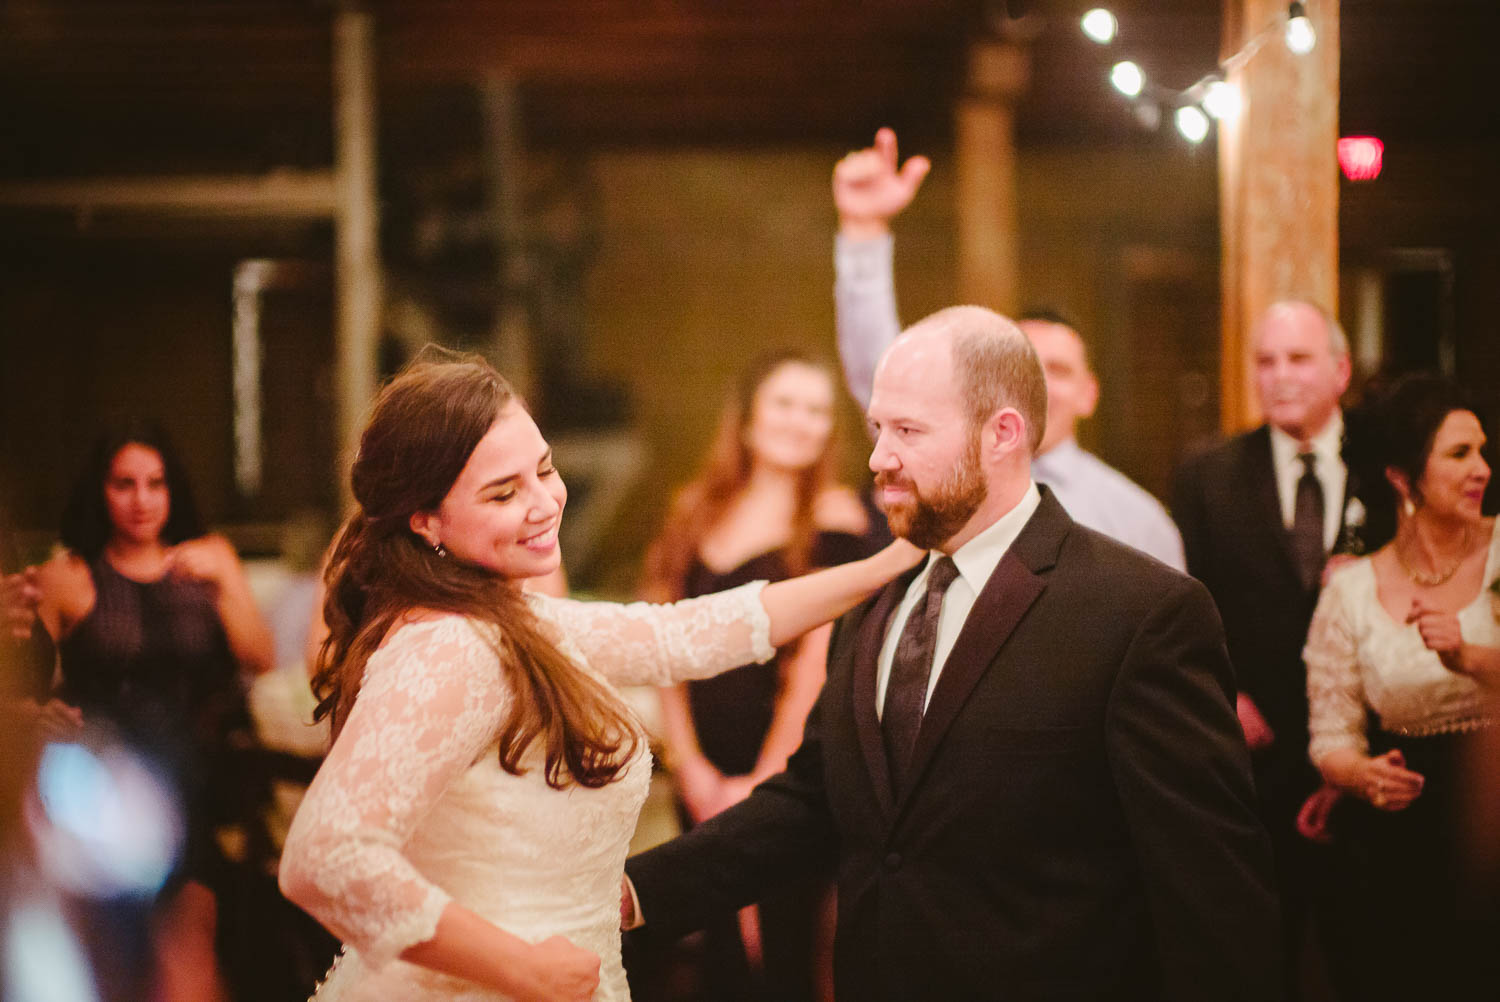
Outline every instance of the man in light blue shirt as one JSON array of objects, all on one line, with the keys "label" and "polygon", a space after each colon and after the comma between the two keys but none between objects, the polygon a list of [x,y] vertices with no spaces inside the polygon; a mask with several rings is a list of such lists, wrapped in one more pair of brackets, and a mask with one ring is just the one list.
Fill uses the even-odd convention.
[{"label": "man in light blue shirt", "polygon": [[[1077,521],[1147,553],[1178,570],[1186,569],[1181,536],[1164,507],[1149,493],[1076,443],[1077,422],[1092,415],[1100,392],[1081,337],[1061,316],[1039,311],[1024,315],[1017,324],[1034,345],[1046,373],[1048,404],[1045,436],[1032,463],[1033,478],[1050,486],[1070,515]],[[881,129],[872,148],[848,154],[834,169],[833,191],[840,222],[835,249],[836,280],[835,293],[839,350],[850,392],[866,408],[876,361],[900,333],[892,273],[893,243],[889,221],[910,203],[931,165],[922,157],[911,158],[897,170],[896,139],[891,129]]]}]

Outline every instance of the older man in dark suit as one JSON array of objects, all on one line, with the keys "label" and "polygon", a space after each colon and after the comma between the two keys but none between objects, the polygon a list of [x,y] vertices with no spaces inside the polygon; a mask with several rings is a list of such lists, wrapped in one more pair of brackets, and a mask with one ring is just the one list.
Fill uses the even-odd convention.
[{"label": "older man in dark suit", "polygon": [[1186,462],[1177,474],[1172,507],[1183,536],[1189,571],[1209,588],[1222,616],[1239,691],[1237,711],[1251,751],[1262,814],[1274,846],[1287,935],[1288,985],[1294,987],[1299,973],[1296,961],[1317,879],[1315,849],[1295,830],[1298,811],[1321,784],[1308,759],[1308,707],[1302,651],[1317,598],[1323,565],[1339,539],[1345,510],[1346,470],[1340,454],[1343,430],[1339,401],[1351,378],[1347,341],[1333,317],[1311,303],[1288,301],[1271,306],[1253,331],[1255,384],[1266,423]]},{"label": "older man in dark suit", "polygon": [[681,838],[634,859],[627,867],[647,928],[672,932],[693,928],[709,915],[753,901],[771,886],[809,870],[835,867],[840,895],[834,981],[840,1000],[1013,1000],[1266,999],[1277,997],[1279,963],[1268,845],[1254,811],[1248,756],[1232,709],[1235,694],[1217,615],[1202,585],[1076,522],[1029,475],[1045,418],[1046,386],[1033,350],[1011,322],[978,307],[957,307],[932,316],[899,337],[878,367],[869,415],[877,437],[870,464],[893,531],[933,550],[929,561],[838,622],[830,648],[827,683],[788,771],[762,784],[746,801]]}]

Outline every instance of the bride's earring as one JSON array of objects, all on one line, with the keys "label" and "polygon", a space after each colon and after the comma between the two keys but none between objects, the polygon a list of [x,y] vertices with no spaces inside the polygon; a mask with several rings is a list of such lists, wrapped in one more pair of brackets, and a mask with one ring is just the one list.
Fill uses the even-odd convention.
[{"label": "bride's earring", "polygon": [[1412,499],[1408,496],[1403,499],[1403,513],[1409,518],[1414,516],[1416,512],[1416,506]]},{"label": "bride's earring", "polygon": [[437,557],[441,558],[445,558],[448,556],[448,552],[440,540],[432,544],[432,550]]}]

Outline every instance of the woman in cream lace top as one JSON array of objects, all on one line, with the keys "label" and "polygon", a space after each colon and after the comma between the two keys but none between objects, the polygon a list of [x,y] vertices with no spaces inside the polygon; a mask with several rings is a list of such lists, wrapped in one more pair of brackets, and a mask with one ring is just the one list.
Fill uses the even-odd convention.
[{"label": "woman in cream lace top", "polygon": [[640,725],[613,688],[618,684],[669,684],[771,657],[776,646],[841,613],[917,560],[921,551],[900,542],[867,559],[769,585],[762,582],[668,606],[583,603],[522,592],[519,582],[557,569],[557,532],[566,494],[544,439],[503,380],[486,363],[469,358],[418,362],[390,383],[377,399],[351,471],[357,510],[342,528],[329,561],[324,612],[330,631],[314,683],[337,737],[286,838],[280,879],[283,890],[343,939],[348,949],[318,992],[318,1000],[628,1000],[619,954],[620,895],[627,844],[646,790],[651,763]]},{"label": "woman in cream lace top", "polygon": [[1491,471],[1481,452],[1487,439],[1477,414],[1452,385],[1436,377],[1415,376],[1396,384],[1363,425],[1351,429],[1349,464],[1367,498],[1369,536],[1385,545],[1333,573],[1322,591],[1305,650],[1310,712],[1310,756],[1330,786],[1346,795],[1330,821],[1341,867],[1341,914],[1328,923],[1335,970],[1360,999],[1448,997],[1482,975],[1475,967],[1493,954],[1494,927],[1466,899],[1462,844],[1472,737],[1495,721],[1495,694],[1500,685],[1500,630],[1488,587],[1500,573],[1500,536],[1481,508]]}]

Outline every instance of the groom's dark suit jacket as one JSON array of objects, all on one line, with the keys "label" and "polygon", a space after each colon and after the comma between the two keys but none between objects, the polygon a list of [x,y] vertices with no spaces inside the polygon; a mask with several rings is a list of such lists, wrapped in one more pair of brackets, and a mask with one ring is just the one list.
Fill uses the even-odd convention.
[{"label": "groom's dark suit jacket", "polygon": [[761,784],[744,803],[627,865],[649,929],[671,932],[693,929],[709,915],[753,901],[772,885],[809,869],[836,866],[839,902],[834,981],[841,1002],[932,1000],[1204,1000],[1277,998],[1280,967],[1268,845],[1253,808],[1248,759],[1232,708],[1234,694],[1218,616],[1203,586],[1136,551],[1075,524],[1045,488],[1041,504],[984,587],[942,671],[921,725],[907,790],[892,791],[875,706],[876,660],[890,616],[911,579],[908,574],[838,622],[830,647],[827,684],[786,772]]}]

